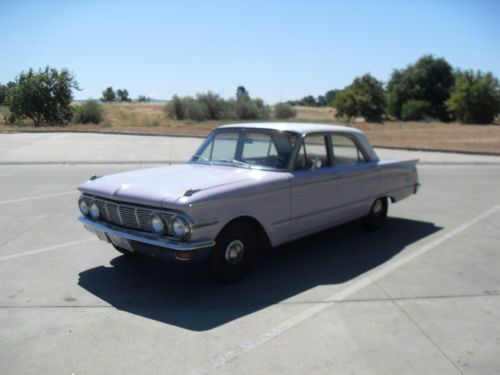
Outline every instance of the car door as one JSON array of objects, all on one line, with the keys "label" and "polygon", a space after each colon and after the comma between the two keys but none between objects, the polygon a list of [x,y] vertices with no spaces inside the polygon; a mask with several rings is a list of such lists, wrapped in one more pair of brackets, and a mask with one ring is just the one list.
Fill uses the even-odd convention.
[{"label": "car door", "polygon": [[341,175],[333,163],[329,134],[312,134],[305,137],[302,141],[290,179],[291,215],[290,229],[291,239],[297,238],[326,228],[335,224],[339,219],[334,209],[339,203],[337,192]]},{"label": "car door", "polygon": [[344,222],[358,218],[366,215],[371,206],[379,188],[379,171],[376,161],[370,161],[368,156],[354,136],[347,134],[333,133],[331,136],[331,152],[333,157],[334,169],[341,177],[336,186],[336,192],[339,205],[335,208],[339,217],[339,222]]}]

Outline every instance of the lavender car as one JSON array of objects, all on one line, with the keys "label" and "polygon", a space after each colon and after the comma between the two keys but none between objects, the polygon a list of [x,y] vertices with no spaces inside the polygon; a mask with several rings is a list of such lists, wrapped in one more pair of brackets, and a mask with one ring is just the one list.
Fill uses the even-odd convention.
[{"label": "lavender car", "polygon": [[328,125],[293,123],[249,123],[222,126],[214,130],[187,164],[139,170],[92,178],[78,187],[82,194],[79,200],[81,215],[80,220],[87,229],[125,254],[138,253],[185,262],[207,259],[215,278],[226,282],[237,281],[248,273],[255,258],[257,250],[276,246],[345,222],[361,218],[368,229],[376,229],[382,226],[387,216],[388,201],[397,202],[417,192],[419,184],[415,160],[405,161],[380,160],[363,132],[349,127]]}]

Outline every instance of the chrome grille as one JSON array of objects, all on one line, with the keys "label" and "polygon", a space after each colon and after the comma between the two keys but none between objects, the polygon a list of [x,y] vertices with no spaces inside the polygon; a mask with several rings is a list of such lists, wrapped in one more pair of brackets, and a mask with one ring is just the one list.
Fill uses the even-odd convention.
[{"label": "chrome grille", "polygon": [[95,202],[99,208],[102,221],[108,222],[125,227],[138,230],[152,232],[150,221],[150,217],[152,213],[157,212],[167,223],[174,214],[175,213],[158,212],[152,209],[149,209],[129,204],[123,204],[98,198],[93,198],[85,196],[83,198],[90,207],[91,202]]}]

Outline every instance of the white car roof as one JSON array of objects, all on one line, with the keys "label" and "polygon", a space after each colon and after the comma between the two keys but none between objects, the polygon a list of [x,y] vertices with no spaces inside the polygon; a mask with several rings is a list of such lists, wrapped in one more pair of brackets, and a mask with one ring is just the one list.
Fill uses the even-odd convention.
[{"label": "white car roof", "polygon": [[228,129],[232,128],[239,129],[243,128],[248,129],[265,129],[281,131],[289,131],[299,133],[303,135],[314,133],[330,132],[345,133],[351,134],[353,136],[359,141],[369,156],[370,160],[375,161],[379,159],[365,134],[358,129],[351,127],[340,125],[333,125],[310,123],[288,122],[262,122],[260,123],[239,123],[220,126],[216,129]]},{"label": "white car roof", "polygon": [[342,125],[332,125],[311,123],[289,122],[263,122],[259,123],[239,123],[220,126],[217,128],[247,128],[268,129],[282,131],[290,131],[304,134],[322,132],[335,132],[360,133],[360,130],[350,127]]}]

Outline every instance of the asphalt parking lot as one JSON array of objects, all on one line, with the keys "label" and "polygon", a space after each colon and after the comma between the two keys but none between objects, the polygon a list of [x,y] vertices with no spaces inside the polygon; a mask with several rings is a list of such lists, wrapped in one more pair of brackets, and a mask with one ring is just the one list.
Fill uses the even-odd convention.
[{"label": "asphalt parking lot", "polygon": [[[366,232],[356,221],[274,249],[262,255],[254,272],[240,284],[218,285],[209,280],[202,266],[162,263],[153,259],[125,257],[84,230],[78,221],[76,186],[93,174],[101,175],[140,167],[126,162],[143,162],[141,168],[167,160],[180,161],[194,149],[200,140],[164,140],[169,154],[164,154],[143,138],[107,138],[101,148],[90,144],[67,160],[60,157],[69,153],[47,134],[42,139],[0,135],[0,348],[1,374],[200,374],[204,373],[227,374],[499,374],[500,366],[500,158],[429,153],[418,153],[424,162],[419,168],[422,187],[417,195],[390,207],[390,219],[380,232]],[[380,154],[407,157],[409,153],[380,149]],[[28,153],[28,143],[38,146],[36,155]],[[151,141],[162,150],[162,138]],[[126,153],[136,143],[133,159]]]}]

